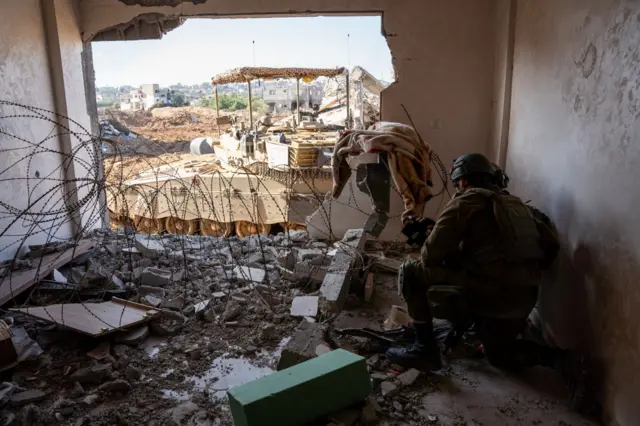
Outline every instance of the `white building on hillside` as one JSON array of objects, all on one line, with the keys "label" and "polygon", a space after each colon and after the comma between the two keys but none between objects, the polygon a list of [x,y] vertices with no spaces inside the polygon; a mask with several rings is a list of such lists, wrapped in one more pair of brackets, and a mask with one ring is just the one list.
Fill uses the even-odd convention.
[{"label": "white building on hillside", "polygon": [[137,89],[133,89],[130,93],[127,101],[121,104],[121,110],[147,110],[158,104],[165,105],[171,105],[172,99],[174,92],[173,90],[166,88],[160,88],[158,84],[143,84]]},{"label": "white building on hillside", "polygon": [[[297,98],[296,85],[295,81],[284,80],[278,81],[269,81],[264,83],[263,96],[264,102],[276,113],[282,111],[290,111],[296,109]],[[300,83],[300,100],[302,108],[317,108],[321,103],[324,95],[323,88],[320,84],[312,84]]]}]

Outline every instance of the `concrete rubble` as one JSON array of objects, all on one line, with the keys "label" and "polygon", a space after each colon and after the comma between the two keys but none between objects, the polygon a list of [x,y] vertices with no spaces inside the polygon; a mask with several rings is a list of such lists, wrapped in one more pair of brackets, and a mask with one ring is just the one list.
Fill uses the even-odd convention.
[{"label": "concrete rubble", "polygon": [[[160,313],[157,318],[102,337],[80,339],[76,334],[23,315],[11,314],[14,321],[40,340],[47,336],[50,342],[39,359],[40,366],[14,376],[17,385],[7,406],[16,417],[29,419],[34,425],[67,422],[71,424],[111,424],[155,421],[155,425],[202,420],[204,424],[228,424],[229,414],[222,400],[210,397],[218,392],[216,382],[222,373],[200,390],[191,390],[188,378],[207,374],[213,361],[233,357],[257,361],[265,352],[277,354],[269,362],[271,368],[281,370],[318,357],[340,348],[355,352],[351,342],[332,339],[329,319],[343,309],[352,292],[368,280],[352,272],[367,262],[363,247],[368,237],[362,230],[351,230],[342,241],[328,242],[310,239],[306,231],[292,231],[278,235],[224,238],[177,235],[138,235],[125,231],[95,231],[97,247],[85,263],[56,269],[55,278],[62,283],[68,276],[70,285],[96,290],[94,301],[110,300],[105,291],[119,291],[125,301],[150,305]],[[379,358],[374,364],[367,362],[375,392],[385,401],[359,405],[326,420],[344,424],[343,420],[354,418],[361,424],[372,424],[380,415],[379,404],[392,410],[393,390],[411,386],[414,372],[407,372],[396,377],[383,370],[389,367]],[[30,303],[41,307],[64,301],[58,293],[35,294]],[[171,399],[172,392],[189,392],[192,399],[186,402]],[[131,398],[133,410],[119,406],[121,398]],[[91,411],[98,406],[113,407],[99,413]]]}]

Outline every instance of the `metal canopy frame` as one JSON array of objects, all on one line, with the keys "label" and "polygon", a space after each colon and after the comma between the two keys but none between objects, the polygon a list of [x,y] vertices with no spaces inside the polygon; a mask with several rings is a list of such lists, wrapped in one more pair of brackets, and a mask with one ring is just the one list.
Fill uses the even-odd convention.
[{"label": "metal canopy frame", "polygon": [[[334,68],[279,68],[257,67],[241,67],[216,75],[212,79],[215,91],[216,113],[217,121],[219,121],[219,111],[218,84],[241,83],[248,83],[250,127],[253,128],[252,94],[251,83],[252,80],[260,79],[265,80],[288,79],[294,78],[296,80],[297,124],[299,125],[301,119],[300,104],[300,79],[315,79],[319,77],[333,77],[345,75],[346,79],[347,101],[347,127],[349,127],[350,120],[349,101],[349,73],[344,67]],[[218,133],[220,137],[220,128],[218,123]]]}]

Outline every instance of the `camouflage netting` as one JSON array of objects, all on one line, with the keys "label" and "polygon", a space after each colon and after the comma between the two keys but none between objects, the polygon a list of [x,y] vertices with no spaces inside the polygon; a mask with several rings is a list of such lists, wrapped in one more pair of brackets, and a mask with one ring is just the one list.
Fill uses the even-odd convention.
[{"label": "camouflage netting", "polygon": [[278,68],[256,67],[244,67],[234,69],[216,76],[212,78],[212,84],[223,84],[247,82],[256,79],[261,79],[270,80],[282,78],[291,78],[314,79],[320,77],[335,77],[345,73],[345,68]]}]

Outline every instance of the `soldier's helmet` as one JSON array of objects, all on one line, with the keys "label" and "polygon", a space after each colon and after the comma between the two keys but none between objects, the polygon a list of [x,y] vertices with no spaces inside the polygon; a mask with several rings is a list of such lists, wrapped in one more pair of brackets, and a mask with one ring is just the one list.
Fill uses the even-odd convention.
[{"label": "soldier's helmet", "polygon": [[465,176],[474,175],[487,174],[493,176],[497,172],[494,166],[484,155],[476,153],[472,153],[470,154],[465,154],[457,158],[454,162],[451,169],[451,178],[454,183]]}]

